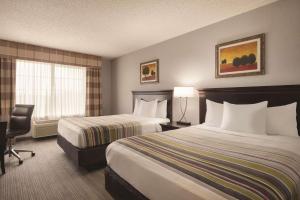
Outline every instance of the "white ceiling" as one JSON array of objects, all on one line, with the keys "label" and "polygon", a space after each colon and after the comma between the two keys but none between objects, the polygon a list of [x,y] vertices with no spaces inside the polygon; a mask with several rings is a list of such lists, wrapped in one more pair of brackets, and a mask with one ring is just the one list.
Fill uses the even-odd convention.
[{"label": "white ceiling", "polygon": [[277,0],[1,0],[0,9],[0,38],[4,39],[62,49],[98,55],[110,58],[114,58],[145,47],[164,41],[205,26],[276,1]]}]

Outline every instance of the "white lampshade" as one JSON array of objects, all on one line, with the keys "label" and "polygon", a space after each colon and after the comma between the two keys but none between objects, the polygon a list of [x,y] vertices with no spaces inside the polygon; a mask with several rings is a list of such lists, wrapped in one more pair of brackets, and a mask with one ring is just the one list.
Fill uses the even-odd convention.
[{"label": "white lampshade", "polygon": [[194,88],[192,87],[174,87],[174,97],[193,97],[194,95]]}]

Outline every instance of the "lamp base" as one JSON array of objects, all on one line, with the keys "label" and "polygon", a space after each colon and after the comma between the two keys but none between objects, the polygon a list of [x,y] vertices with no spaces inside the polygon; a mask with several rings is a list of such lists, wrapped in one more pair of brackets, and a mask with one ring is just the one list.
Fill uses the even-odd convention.
[{"label": "lamp base", "polygon": [[191,124],[191,122],[187,122],[177,121],[176,123],[179,125],[183,125],[190,126]]}]

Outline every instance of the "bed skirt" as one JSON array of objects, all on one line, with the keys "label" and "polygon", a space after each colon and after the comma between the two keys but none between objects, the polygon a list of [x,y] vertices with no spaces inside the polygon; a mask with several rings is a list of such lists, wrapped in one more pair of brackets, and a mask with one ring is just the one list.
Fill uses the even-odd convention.
[{"label": "bed skirt", "polygon": [[107,165],[105,169],[105,186],[106,190],[110,193],[115,200],[149,200],[144,195],[137,190],[125,180],[122,178]]},{"label": "bed skirt", "polygon": [[58,135],[57,140],[58,145],[62,148],[67,155],[77,166],[82,167],[89,169],[97,168],[102,167],[106,165],[105,151],[108,144],[101,145],[94,147],[81,149],[73,145],[63,137],[60,135]]}]

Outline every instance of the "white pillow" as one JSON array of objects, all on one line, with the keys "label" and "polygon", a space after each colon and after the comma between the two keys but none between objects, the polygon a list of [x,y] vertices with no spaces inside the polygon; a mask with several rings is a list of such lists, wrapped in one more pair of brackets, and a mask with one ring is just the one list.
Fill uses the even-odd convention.
[{"label": "white pillow", "polygon": [[282,106],[272,107],[267,108],[267,133],[271,135],[280,135],[293,136],[298,137],[297,122],[296,118],[297,114],[296,112],[297,104],[296,102],[294,103]]},{"label": "white pillow", "polygon": [[220,127],[222,122],[223,114],[223,104],[208,100],[207,98],[206,100],[206,110],[207,108],[205,119],[205,125],[216,127]]},{"label": "white pillow", "polygon": [[137,116],[139,114],[140,106],[140,99],[135,99],[135,105],[133,115]]},{"label": "white pillow", "polygon": [[167,118],[167,100],[164,100],[159,102],[158,101],[156,113],[156,117],[161,118]]},{"label": "white pillow", "polygon": [[149,101],[140,100],[140,106],[138,114],[138,116],[149,117],[155,117],[156,115],[157,106],[158,102],[157,100],[150,101],[148,102]]},{"label": "white pillow", "polygon": [[231,104],[227,102],[224,102],[223,117],[222,121],[221,126],[222,129],[241,132],[257,134],[266,134],[266,125],[267,105],[268,101],[264,101],[264,102],[253,104],[242,104],[238,105],[234,104]]}]

